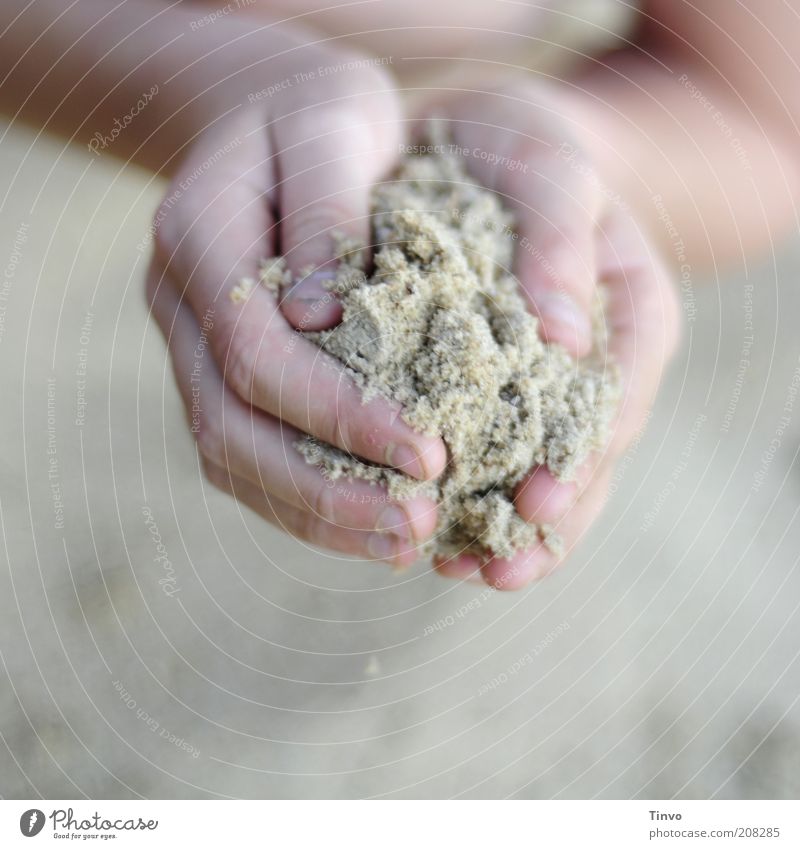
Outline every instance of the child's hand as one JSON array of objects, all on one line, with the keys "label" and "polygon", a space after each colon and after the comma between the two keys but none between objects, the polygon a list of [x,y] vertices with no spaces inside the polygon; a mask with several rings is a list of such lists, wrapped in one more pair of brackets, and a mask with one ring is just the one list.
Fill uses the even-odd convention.
[{"label": "child's hand", "polygon": [[[519,239],[516,250],[516,271],[547,339],[561,344],[579,357],[591,348],[590,307],[603,283],[608,295],[604,313],[609,330],[609,357],[621,369],[624,394],[611,439],[604,452],[591,458],[574,483],[558,483],[545,467],[534,469],[517,488],[516,509],[525,520],[552,525],[565,542],[567,554],[603,508],[614,465],[645,420],[664,367],[677,342],[679,321],[676,298],[666,269],[612,188],[601,185],[602,175],[594,174],[581,127],[562,118],[563,95],[524,84],[484,94],[469,95],[435,108],[435,114],[453,118],[448,123],[454,142],[463,147],[468,166],[478,180],[499,193],[515,212]],[[479,577],[498,588],[515,589],[549,573],[559,560],[543,545],[507,560],[495,558],[483,563],[470,554],[436,565],[442,574],[459,578]]]},{"label": "child's hand", "polygon": [[[335,301],[318,299],[326,294],[319,283],[305,283],[281,309],[278,296],[258,285],[245,303],[234,303],[229,295],[241,278],[258,279],[259,259],[283,253],[295,273],[308,266],[323,267],[333,258],[332,229],[368,241],[370,187],[393,163],[401,138],[398,103],[387,77],[372,67],[353,71],[341,70],[315,82],[297,79],[274,94],[248,99],[200,136],[176,174],[157,216],[156,248],[146,287],[156,320],[167,338],[177,381],[209,481],[230,492],[267,519],[304,540],[342,552],[404,564],[414,559],[412,543],[431,535],[436,523],[436,506],[425,497],[393,504],[379,487],[345,480],[329,481],[298,454],[293,445],[303,431],[375,462],[394,466],[421,480],[436,477],[443,469],[447,458],[443,441],[414,433],[390,404],[377,399],[363,406],[360,393],[338,364],[293,328],[316,329],[336,323],[340,313]],[[334,62],[313,61],[307,71]]]}]

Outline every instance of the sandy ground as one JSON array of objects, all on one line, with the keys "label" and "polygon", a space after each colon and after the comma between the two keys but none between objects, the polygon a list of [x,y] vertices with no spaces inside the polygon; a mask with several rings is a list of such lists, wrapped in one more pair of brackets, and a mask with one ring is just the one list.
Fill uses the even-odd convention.
[{"label": "sandy ground", "polygon": [[[399,577],[380,565],[351,562],[315,551],[281,534],[203,483],[159,335],[148,321],[141,290],[147,252],[138,248],[160,192],[143,172],[16,130],[2,139],[0,265],[2,427],[0,617],[0,794],[5,797],[451,797],[800,797],[800,616],[798,436],[800,432],[798,244],[728,280],[689,281],[684,346],[668,377],[649,427],[622,462],[606,514],[561,573],[521,594],[500,594],[440,580],[423,567]],[[152,522],[162,537],[175,580],[155,558]]]}]

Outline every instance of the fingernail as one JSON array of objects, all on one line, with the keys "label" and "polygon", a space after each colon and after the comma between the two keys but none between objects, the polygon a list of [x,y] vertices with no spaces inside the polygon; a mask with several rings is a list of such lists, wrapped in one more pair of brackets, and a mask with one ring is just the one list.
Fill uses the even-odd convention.
[{"label": "fingernail", "polygon": [[324,281],[335,279],[336,271],[330,270],[317,270],[297,281],[286,291],[285,298],[291,300],[302,300],[310,303],[335,298],[334,294],[324,285]]},{"label": "fingernail", "polygon": [[408,516],[402,508],[393,504],[389,504],[383,509],[376,520],[375,529],[378,531],[389,532],[410,540],[413,539],[413,533]]},{"label": "fingernail", "polygon": [[367,542],[368,551],[372,557],[378,560],[385,560],[392,561],[398,552],[398,540],[394,535],[377,532],[369,535]]},{"label": "fingernail", "polygon": [[574,299],[566,293],[548,293],[538,298],[534,298],[534,302],[541,318],[547,329],[551,331],[553,323],[561,326],[562,330],[572,337],[577,337],[581,340],[589,339],[591,335],[591,324],[586,310],[578,306]]},{"label": "fingernail", "polygon": [[342,312],[341,303],[334,293],[325,287],[324,281],[335,278],[335,271],[329,269],[316,271],[299,280],[285,291],[282,306],[285,315],[294,326],[301,330],[317,330],[326,329],[335,325],[341,320]]},{"label": "fingernail", "polygon": [[415,448],[406,444],[398,444],[390,443],[386,449],[386,461],[387,465],[391,466],[409,475],[419,479],[426,479],[428,476],[420,455]]}]

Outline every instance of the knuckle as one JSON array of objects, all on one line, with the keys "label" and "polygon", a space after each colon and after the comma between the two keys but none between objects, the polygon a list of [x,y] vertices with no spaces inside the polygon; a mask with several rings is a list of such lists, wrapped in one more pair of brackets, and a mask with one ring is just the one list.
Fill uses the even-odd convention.
[{"label": "knuckle", "polygon": [[230,336],[228,343],[222,346],[220,361],[225,382],[242,398],[246,400],[252,397],[259,349],[258,340],[252,334],[241,328]]},{"label": "knuckle", "polygon": [[336,510],[334,490],[327,486],[324,480],[319,483],[316,489],[311,495],[309,506],[312,514],[317,517],[329,522],[335,522],[335,516]]},{"label": "knuckle", "polygon": [[585,302],[589,300],[594,289],[595,283],[594,269],[590,265],[592,258],[581,253],[577,234],[571,233],[567,234],[562,233],[559,242],[553,246],[552,250],[543,252],[545,259],[550,268],[543,268],[544,272],[551,271],[552,276],[555,287],[575,296],[580,300]]},{"label": "knuckle", "polygon": [[330,56],[325,68],[332,70],[320,78],[326,82],[329,89],[342,95],[382,95],[392,97],[396,91],[392,74],[387,70],[385,65],[379,64],[376,59],[356,50],[347,50],[343,52],[338,51]]},{"label": "knuckle", "polygon": [[325,442],[332,445],[341,445],[339,422],[339,406],[335,398],[326,402],[319,421],[318,436]]},{"label": "knuckle", "polygon": [[161,202],[154,215],[151,227],[153,233],[155,254],[167,265],[178,249],[183,235],[176,206],[176,192],[170,192]]},{"label": "knuckle", "polygon": [[[322,77],[316,86],[304,86],[293,91],[290,103],[285,104],[285,116],[290,117],[291,137],[297,141],[312,140],[344,130],[355,129],[367,139],[371,134],[383,136],[384,128],[391,128],[400,121],[401,105],[393,77],[382,67],[371,65],[361,65]],[[336,62],[357,63],[358,59],[340,59]]]},{"label": "knuckle", "polygon": [[393,76],[383,67],[372,65],[365,72],[361,85],[365,98],[362,108],[366,109],[371,113],[375,110],[382,119],[393,114],[399,114],[400,108],[396,82]]},{"label": "knuckle", "polygon": [[343,415],[342,402],[338,391],[334,393],[325,406],[320,422],[321,435],[324,441],[348,451],[353,449],[351,429],[347,416]]},{"label": "knuckle", "polygon": [[296,217],[289,228],[292,234],[290,238],[295,245],[301,246],[306,242],[330,231],[331,228],[345,226],[349,224],[353,218],[354,210],[332,198],[327,198],[311,204]]},{"label": "knuckle", "polygon": [[321,520],[312,512],[305,510],[300,510],[292,514],[292,523],[290,529],[292,534],[302,540],[315,543],[320,536]]},{"label": "knuckle", "polygon": [[359,67],[359,75],[363,76],[364,81],[379,91],[394,91],[395,84],[394,77],[386,65],[382,63],[374,57],[356,50],[349,50],[345,60]]},{"label": "knuckle", "polygon": [[324,146],[325,153],[331,160],[341,155],[337,150],[342,134],[351,135],[355,132],[363,133],[363,129],[368,120],[367,110],[355,96],[339,91],[328,91],[320,92],[314,103],[304,105],[292,116],[288,136],[293,144],[311,144],[317,146]]},{"label": "knuckle", "polygon": [[197,422],[195,436],[200,454],[208,463],[204,464],[205,470],[208,477],[208,469],[224,461],[224,436],[219,423],[209,416],[201,416]]},{"label": "knuckle", "polygon": [[205,457],[201,457],[201,463],[204,475],[209,484],[215,488],[224,492],[230,492],[231,488],[227,474],[223,468]]}]

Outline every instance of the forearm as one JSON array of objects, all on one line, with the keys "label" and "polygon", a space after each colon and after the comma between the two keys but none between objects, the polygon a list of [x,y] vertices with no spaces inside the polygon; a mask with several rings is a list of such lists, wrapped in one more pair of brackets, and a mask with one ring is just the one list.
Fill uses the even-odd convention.
[{"label": "forearm", "polygon": [[45,129],[86,142],[114,139],[107,149],[156,169],[167,168],[190,139],[219,116],[245,102],[256,81],[283,78],[292,49],[305,41],[302,34],[239,16],[197,25],[208,10],[185,4],[168,5],[158,0],[128,0],[116,4],[106,0],[78,0],[68,4],[63,0],[4,0],[0,7],[0,107],[10,118],[25,120]]},{"label": "forearm", "polygon": [[763,250],[786,233],[794,221],[794,206],[799,198],[797,140],[791,145],[788,131],[756,116],[698,68],[675,62],[668,71],[651,61],[628,53],[613,57],[605,68],[587,73],[573,81],[582,89],[579,120],[588,134],[593,159],[609,190],[620,195],[649,226],[652,234],[669,252],[682,252],[695,267],[741,262],[749,253]]},{"label": "forearm", "polygon": [[792,59],[798,40],[798,17],[788,6],[735,4],[704,0],[689,4],[651,0],[636,45],[585,66],[567,82],[579,105],[578,118],[591,140],[591,152],[604,179],[630,203],[643,221],[650,222],[653,235],[673,254],[682,250],[694,268],[741,262],[746,256],[773,246],[796,223],[795,206],[800,197],[798,118],[800,114],[800,72]]}]

